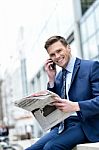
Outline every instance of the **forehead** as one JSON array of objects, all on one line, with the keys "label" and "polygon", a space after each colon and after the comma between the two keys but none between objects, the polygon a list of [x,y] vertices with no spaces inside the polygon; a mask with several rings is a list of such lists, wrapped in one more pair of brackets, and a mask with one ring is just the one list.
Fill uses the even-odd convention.
[{"label": "forehead", "polygon": [[54,43],[48,47],[48,51],[52,50],[56,50],[64,48],[67,48],[59,41],[58,41]]}]

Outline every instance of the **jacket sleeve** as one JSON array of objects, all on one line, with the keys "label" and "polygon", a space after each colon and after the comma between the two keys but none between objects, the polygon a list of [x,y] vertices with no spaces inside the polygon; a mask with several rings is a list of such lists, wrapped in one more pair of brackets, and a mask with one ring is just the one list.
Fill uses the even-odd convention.
[{"label": "jacket sleeve", "polygon": [[85,101],[80,101],[78,102],[80,107],[80,111],[78,112],[77,112],[79,116],[80,116],[82,120],[84,120],[88,118],[92,118],[98,115],[99,117],[99,62],[95,61],[91,67],[90,72],[90,79],[91,91],[92,99],[84,100]]},{"label": "jacket sleeve", "polygon": [[51,88],[48,82],[47,86],[47,90],[51,91],[55,93],[56,85],[54,81],[54,86],[52,87]]}]

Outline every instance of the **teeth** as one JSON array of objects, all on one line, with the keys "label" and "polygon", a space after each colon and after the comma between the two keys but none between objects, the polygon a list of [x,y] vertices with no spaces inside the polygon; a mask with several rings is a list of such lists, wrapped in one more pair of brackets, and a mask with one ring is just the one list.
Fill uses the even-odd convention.
[{"label": "teeth", "polygon": [[62,59],[61,59],[59,60],[58,61],[58,62],[62,62]]}]

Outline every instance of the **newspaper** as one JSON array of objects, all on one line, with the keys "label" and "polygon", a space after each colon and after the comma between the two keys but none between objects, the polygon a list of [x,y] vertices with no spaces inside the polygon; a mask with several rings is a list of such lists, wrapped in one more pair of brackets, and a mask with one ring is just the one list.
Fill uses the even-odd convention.
[{"label": "newspaper", "polygon": [[34,116],[40,125],[43,130],[46,131],[53,127],[57,124],[59,123],[71,115],[71,113],[67,113],[63,112],[58,109],[53,105],[52,106],[52,102],[54,102],[53,96],[58,96],[58,95],[48,90],[44,90],[46,91],[41,91],[38,93],[34,93],[34,94],[23,98],[17,101],[15,101],[15,106],[22,108],[28,111],[31,111]]}]

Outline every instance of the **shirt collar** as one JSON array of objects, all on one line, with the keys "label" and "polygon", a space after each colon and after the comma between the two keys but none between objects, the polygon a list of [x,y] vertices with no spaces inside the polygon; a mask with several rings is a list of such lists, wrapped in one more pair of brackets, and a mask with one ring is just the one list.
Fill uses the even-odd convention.
[{"label": "shirt collar", "polygon": [[73,72],[74,65],[75,63],[76,57],[72,56],[71,57],[69,61],[67,67],[66,65],[66,70],[71,73]]}]

